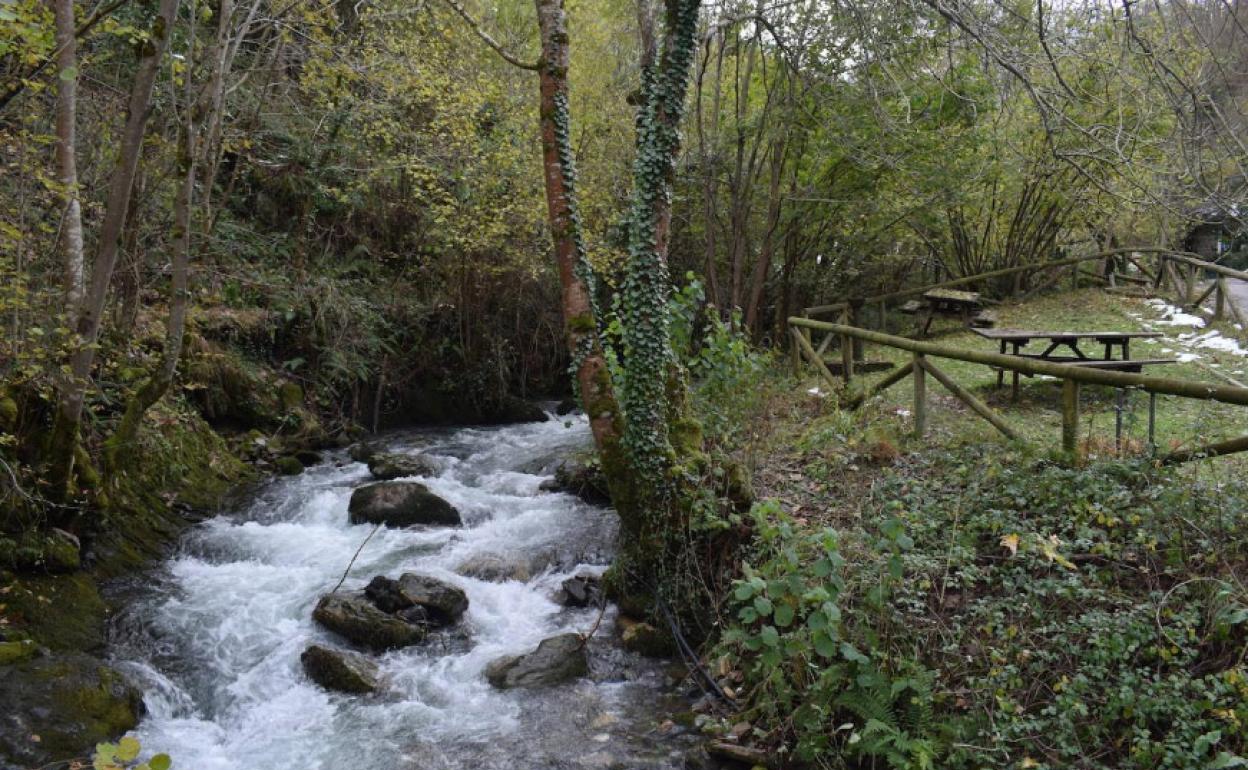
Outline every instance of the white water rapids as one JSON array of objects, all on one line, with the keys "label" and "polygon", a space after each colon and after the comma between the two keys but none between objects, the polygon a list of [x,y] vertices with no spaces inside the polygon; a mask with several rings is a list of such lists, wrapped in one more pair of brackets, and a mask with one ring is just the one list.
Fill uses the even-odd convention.
[{"label": "white water rapids", "polygon": [[[588,443],[584,417],[513,426],[395,435],[386,449],[418,449],[439,461],[441,473],[420,481],[462,511],[463,528],[381,529],[364,547],[343,589],[360,589],[372,576],[419,572],[452,582],[467,591],[471,606],[455,631],[417,646],[378,655],[384,692],[369,697],[329,693],[311,682],[302,671],[299,654],[312,642],[349,650],[349,644],[313,623],[310,613],[319,597],[332,589],[372,526],[347,524],[347,505],[352,489],[371,480],[366,467],[337,454],[300,476],[272,481],[241,509],[193,527],[175,556],[147,581],[114,626],[114,658],[144,686],[148,713],[136,732],[146,752],[168,752],[179,770],[460,770],[678,767],[684,739],[656,730],[663,687],[662,667],[619,650],[610,609],[591,645],[591,677],[545,690],[497,691],[484,680],[483,669],[496,656],[526,652],[554,633],[590,630],[599,614],[596,609],[566,610],[551,599],[563,578],[582,572],[601,573],[610,555],[615,529],[614,514],[563,494],[538,490],[560,457]],[[532,579],[490,582],[461,575],[462,565],[479,557],[534,565]]]}]

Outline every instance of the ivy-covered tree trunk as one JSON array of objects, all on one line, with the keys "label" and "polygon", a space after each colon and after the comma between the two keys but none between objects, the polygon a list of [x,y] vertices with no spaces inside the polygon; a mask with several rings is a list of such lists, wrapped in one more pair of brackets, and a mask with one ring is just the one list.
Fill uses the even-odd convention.
[{"label": "ivy-covered tree trunk", "polygon": [[626,511],[631,507],[633,478],[626,465],[622,444],[623,421],[598,333],[598,319],[593,300],[593,271],[585,256],[575,183],[575,167],[569,132],[568,83],[569,41],[563,0],[536,0],[536,6],[541,42],[541,56],[538,66],[540,89],[540,124],[548,214],[562,289],[561,298],[567,341],[574,363],[576,380],[600,458],[617,510]]},{"label": "ivy-covered tree trunk", "polygon": [[70,358],[68,381],[60,388],[53,427],[48,446],[48,479],[53,496],[64,496],[68,491],[78,453],[79,432],[84,401],[94,363],[101,325],[119,249],[120,241],[149,116],[153,89],[161,60],[177,15],[179,0],[160,0],[159,9],[151,27],[148,38],[140,47],[139,60],[129,98],[126,122],[122,132],[117,164],[111,178],[88,288],[75,321],[76,343]]},{"label": "ivy-covered tree trunk", "polygon": [[[665,0],[662,46],[656,61],[652,55],[643,53],[643,62],[654,62],[643,67],[641,89],[642,103],[638,113],[634,185],[629,223],[629,257],[621,301],[624,351],[624,408],[627,416],[625,442],[634,472],[642,477],[645,488],[668,492],[673,454],[669,432],[673,401],[683,401],[683,382],[674,382],[675,361],[671,355],[667,317],[671,283],[667,259],[671,219],[671,196],[680,144],[680,124],[684,111],[694,51],[699,0]],[[655,39],[653,33],[643,30],[642,40]]]}]

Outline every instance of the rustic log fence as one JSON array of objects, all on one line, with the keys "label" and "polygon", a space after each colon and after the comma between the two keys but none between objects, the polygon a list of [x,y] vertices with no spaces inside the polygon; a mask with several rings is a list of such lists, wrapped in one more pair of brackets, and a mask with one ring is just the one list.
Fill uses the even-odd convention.
[{"label": "rustic log fence", "polygon": [[[909,376],[914,376],[914,431],[919,437],[926,433],[927,415],[926,376],[930,374],[956,397],[1009,438],[1016,439],[1019,435],[1004,418],[933,364],[929,358],[950,359],[1018,372],[1022,374],[1048,376],[1062,380],[1062,448],[1073,456],[1078,452],[1080,387],[1084,384],[1108,386],[1122,391],[1137,390],[1149,394],[1149,446],[1155,451],[1155,398],[1159,394],[1248,406],[1248,388],[1183,379],[1108,370],[1027,358],[1000,353],[971,350],[893,335],[841,323],[829,323],[802,317],[790,317],[788,321],[796,349],[811,363],[830,387],[847,392],[847,404],[853,408]],[[870,343],[911,352],[912,360],[874,385],[855,394],[848,393],[854,377],[852,363],[844,368],[839,381],[830,371],[810,341],[813,330],[841,339],[841,351],[853,351],[855,342]],[[1171,453],[1161,458],[1163,462],[1180,462],[1197,458],[1217,456],[1248,450],[1248,435],[1198,448]],[[1117,428],[1121,432],[1121,409]]]},{"label": "rustic log fence", "polygon": [[[993,279],[1014,276],[1020,279],[1040,276],[1040,282],[1026,291],[1028,295],[1050,288],[1063,279],[1063,268],[1069,268],[1070,286],[1077,289],[1084,281],[1093,281],[1112,289],[1120,289],[1119,281],[1156,294],[1167,294],[1175,304],[1186,309],[1198,308],[1212,295],[1214,299],[1214,321],[1226,320],[1227,315],[1240,326],[1240,336],[1248,335],[1248,324],[1242,311],[1231,298],[1228,280],[1248,281],[1248,272],[1236,270],[1201,259],[1199,255],[1162,248],[1141,247],[1129,249],[1117,249],[1036,264],[1005,268],[937,283],[866,297],[852,297],[840,302],[803,308],[802,316],[808,318],[836,315],[839,322],[866,328],[870,314],[875,317],[877,327],[883,330],[888,308],[898,302],[913,299],[933,290],[981,285]],[[1200,292],[1199,284],[1202,271],[1216,276],[1208,287]],[[1082,266],[1090,262],[1101,262],[1101,270],[1089,271]],[[854,361],[862,361],[860,344],[854,352]],[[1135,267],[1139,275],[1127,273],[1127,265]],[[818,348],[821,354],[827,351],[827,340]],[[1156,261],[1151,267],[1144,260],[1151,257]],[[798,350],[793,348],[794,364],[798,359]]]}]

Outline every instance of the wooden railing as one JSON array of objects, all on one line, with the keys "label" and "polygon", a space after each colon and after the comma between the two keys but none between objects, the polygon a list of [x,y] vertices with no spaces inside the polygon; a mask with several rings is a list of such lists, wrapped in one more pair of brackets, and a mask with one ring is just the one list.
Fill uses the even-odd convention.
[{"label": "wooden railing", "polygon": [[[852,297],[835,303],[805,307],[801,316],[808,318],[844,314],[843,321],[858,325],[865,321],[864,310],[874,307],[879,310],[877,318],[882,318],[887,306],[902,300],[912,299],[932,290],[982,284],[987,281],[1012,276],[1027,277],[1033,274],[1051,273],[1049,279],[1028,290],[1034,292],[1052,286],[1062,279],[1061,268],[1070,267],[1071,287],[1078,288],[1082,280],[1096,281],[1112,285],[1118,280],[1138,282],[1140,278],[1155,291],[1171,289],[1176,303],[1184,307],[1197,307],[1215,293],[1215,320],[1222,320],[1228,309],[1235,321],[1248,330],[1248,326],[1239,309],[1229,298],[1227,279],[1248,281],[1248,272],[1236,270],[1201,259],[1199,255],[1162,248],[1141,247],[1126,249],[1117,249],[1042,263],[1005,268],[937,283],[865,297]],[[1218,276],[1203,293],[1197,294],[1199,270],[1211,271]],[[1118,267],[1133,264],[1141,274],[1139,278],[1116,272]],[[1080,268],[1085,262],[1102,262],[1106,268],[1098,272],[1090,272]],[[1156,257],[1156,266],[1150,270],[1139,257]],[[1184,265],[1187,275],[1181,274],[1176,265]]]},{"label": "wooden railing", "polygon": [[[1155,450],[1155,397],[1159,394],[1248,406],[1248,388],[1183,379],[1108,370],[1065,364],[998,353],[964,349],[887,334],[841,323],[829,323],[802,317],[790,317],[788,321],[795,346],[832,388],[846,393],[848,405],[856,406],[909,376],[914,378],[914,430],[919,437],[926,433],[927,416],[926,375],[930,374],[953,394],[1009,438],[1018,438],[1018,433],[999,414],[932,364],[929,358],[942,358],[979,364],[1029,375],[1043,375],[1057,378],[1063,381],[1062,420],[1062,448],[1073,455],[1078,452],[1079,412],[1079,394],[1081,384],[1105,385],[1123,391],[1138,390],[1149,394],[1149,445]],[[849,392],[855,371],[852,356],[845,354],[841,381],[832,374],[811,342],[810,335],[815,330],[840,339],[842,352],[852,351],[856,343],[871,343],[911,352],[912,360],[871,387],[856,393]],[[1161,459],[1167,462],[1179,462],[1200,457],[1218,456],[1248,450],[1248,435],[1195,449],[1172,453]]]}]

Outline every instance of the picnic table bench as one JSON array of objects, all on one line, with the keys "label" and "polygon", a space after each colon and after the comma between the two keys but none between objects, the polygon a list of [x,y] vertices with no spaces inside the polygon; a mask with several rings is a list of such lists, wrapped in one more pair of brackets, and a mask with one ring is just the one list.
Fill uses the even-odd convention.
[{"label": "picnic table bench", "polygon": [[947,289],[933,289],[924,293],[920,299],[909,302],[902,306],[902,312],[917,314],[919,321],[919,330],[921,335],[927,335],[933,320],[937,315],[960,318],[967,327],[991,326],[993,322],[985,311],[986,300],[982,298],[980,292],[962,291]]},{"label": "picnic table bench", "polygon": [[[1159,332],[1089,331],[1043,331],[1005,328],[989,329],[971,329],[983,338],[999,341],[999,353],[1070,365],[1141,373],[1145,366],[1175,363],[1176,359],[1149,358],[1145,359],[1131,359],[1130,354],[1130,342],[1134,339],[1150,339],[1165,336]],[[1078,346],[1087,339],[1103,346],[1103,355],[1090,356]],[[1034,340],[1047,341],[1047,346],[1040,353],[1023,353],[1022,349]],[[1012,378],[1012,398],[1018,399],[1020,373],[1014,370]],[[997,369],[997,386],[1004,384],[1004,369]],[[1115,348],[1121,351],[1121,358],[1114,358]],[[1056,352],[1063,347],[1069,351],[1061,355]]]}]

